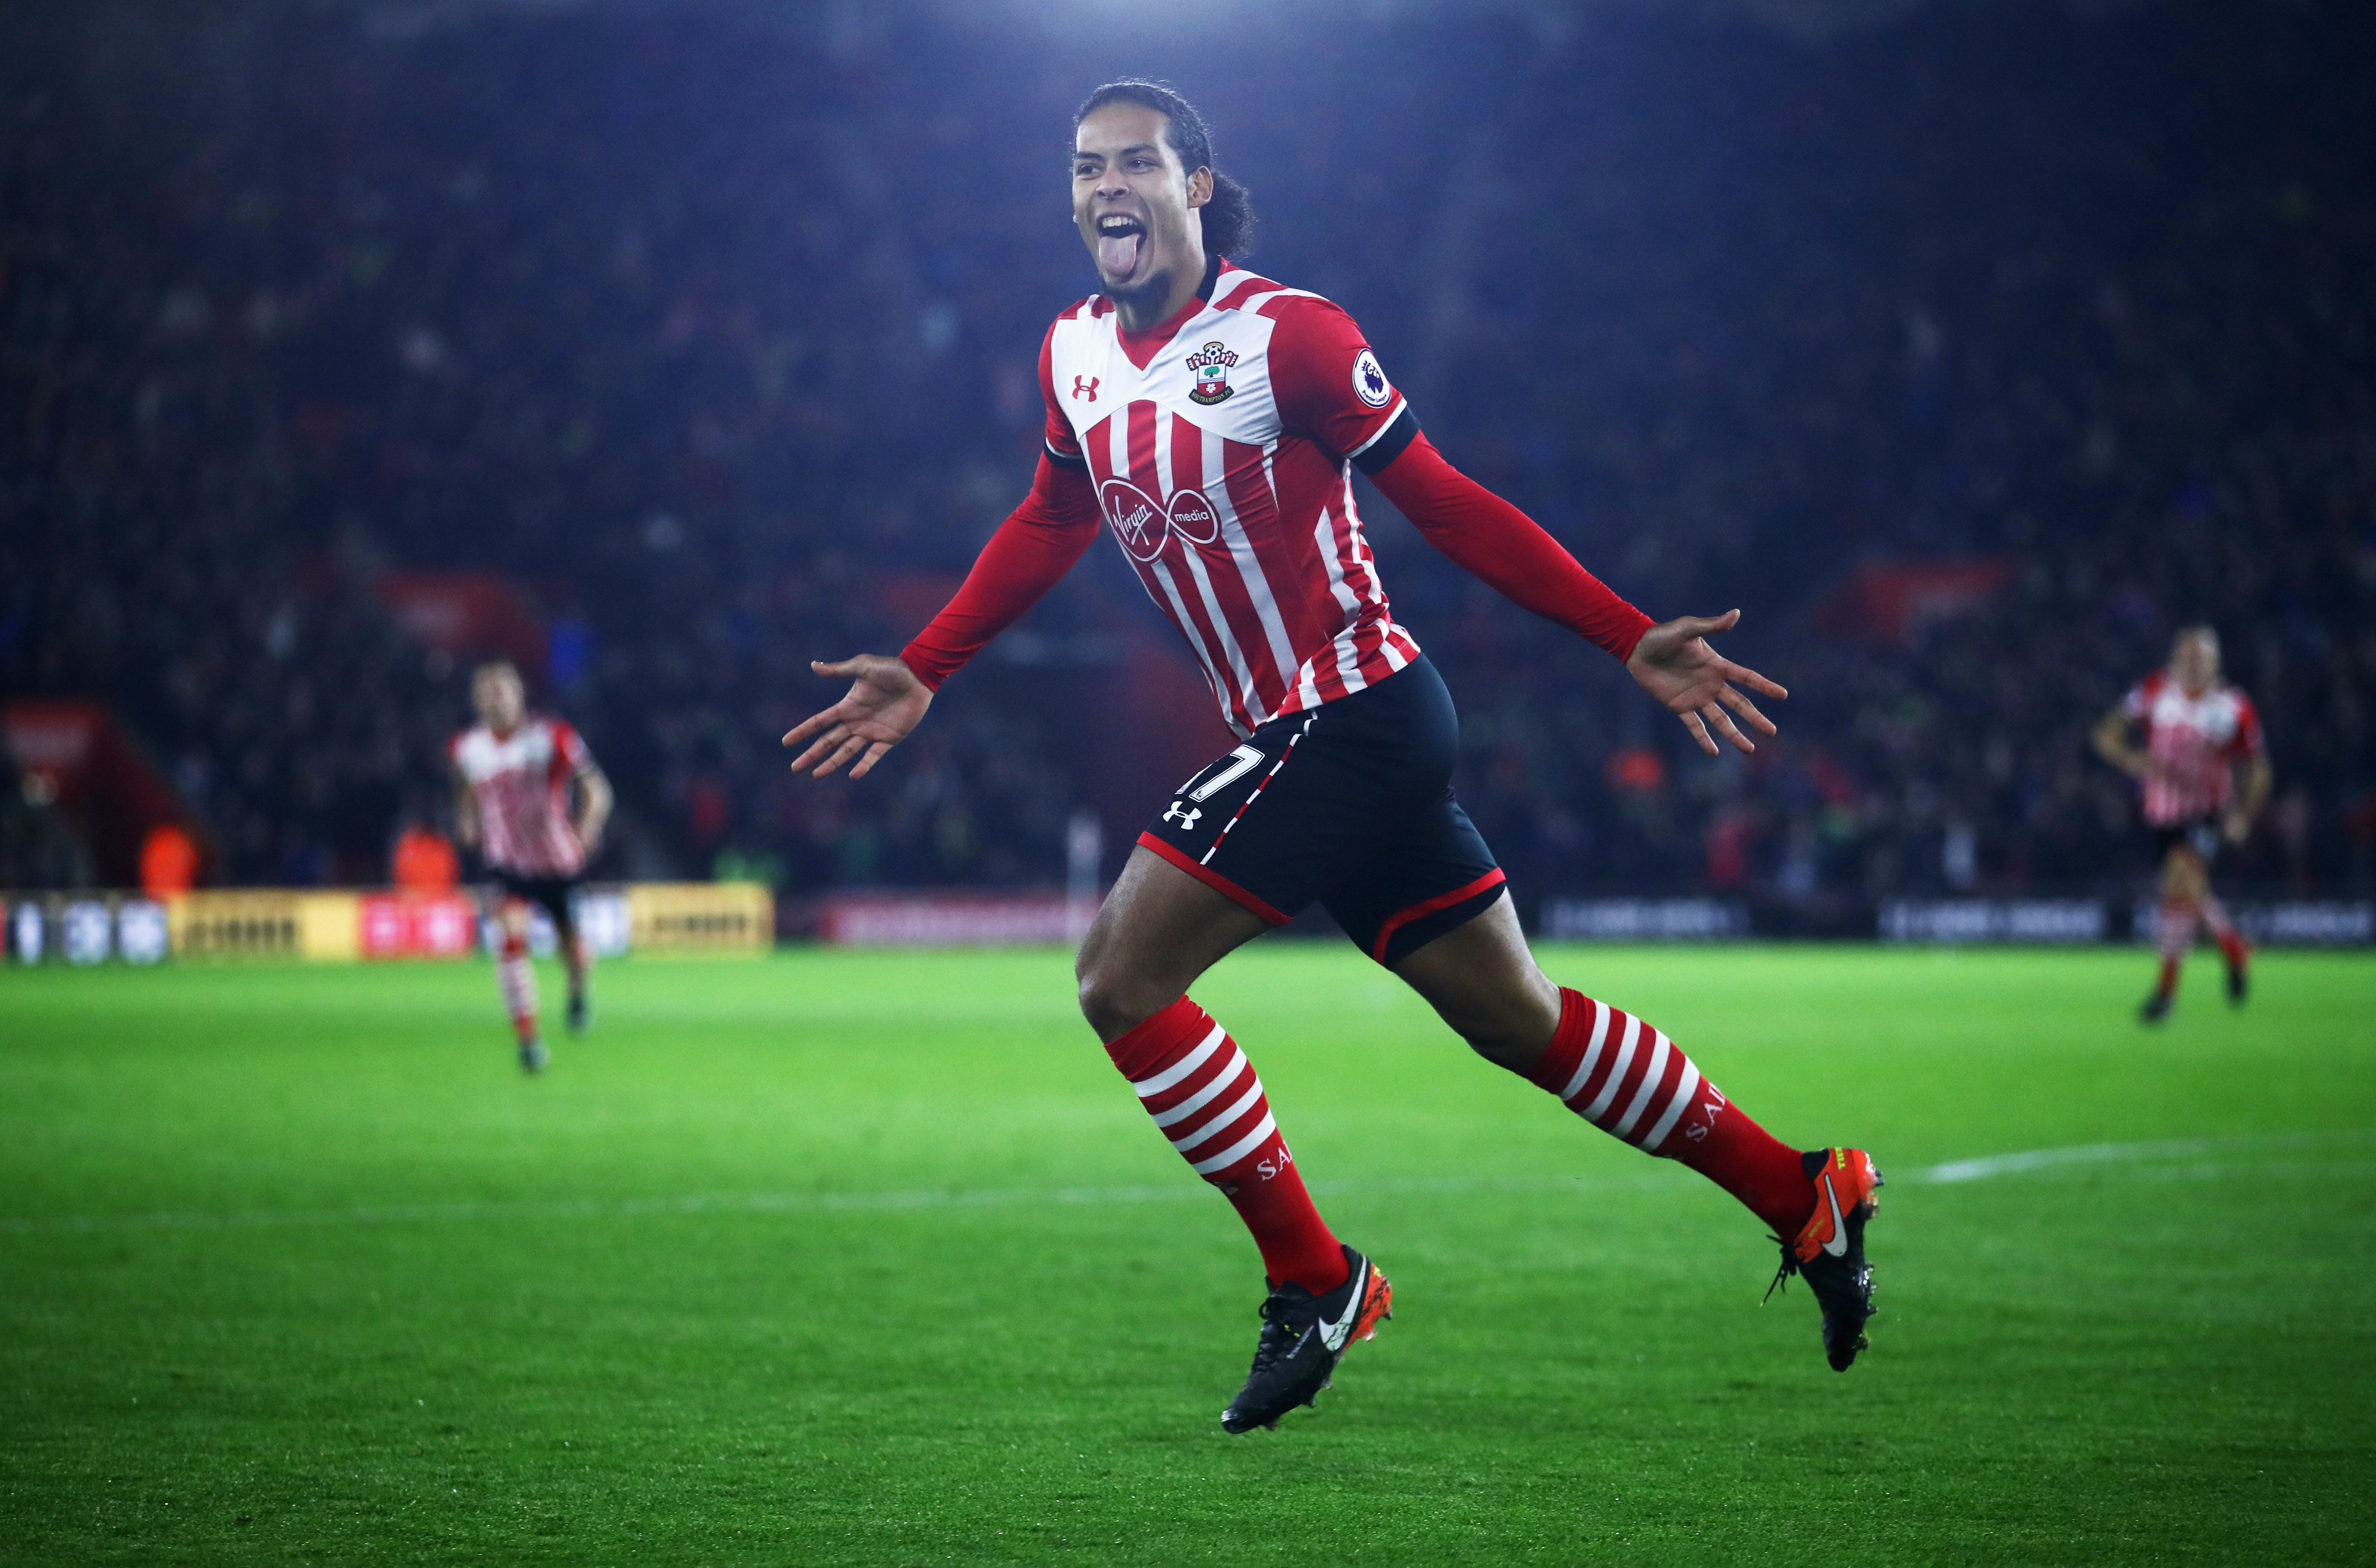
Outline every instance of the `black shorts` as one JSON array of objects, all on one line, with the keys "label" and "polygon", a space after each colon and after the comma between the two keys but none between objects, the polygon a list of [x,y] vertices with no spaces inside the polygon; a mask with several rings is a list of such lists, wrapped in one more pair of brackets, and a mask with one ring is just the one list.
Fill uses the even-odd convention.
[{"label": "black shorts", "polygon": [[575,932],[574,898],[583,881],[581,877],[528,876],[495,866],[487,868],[499,899],[517,898],[542,908],[549,913],[558,933],[565,940]]},{"label": "black shorts", "polygon": [[1427,943],[1474,918],[1503,894],[1505,875],[1451,790],[1459,726],[1449,692],[1424,656],[1384,681],[1312,711],[1285,715],[1257,729],[1243,744],[1192,776],[1137,842],[1274,924],[1283,924],[1317,900],[1358,945],[1389,969]]},{"label": "black shorts", "polygon": [[2191,849],[2207,868],[2215,860],[2222,841],[2221,831],[2216,819],[2206,816],[2170,826],[2149,826],[2148,830],[2154,843],[2156,866],[2166,861],[2171,850],[2182,847]]}]

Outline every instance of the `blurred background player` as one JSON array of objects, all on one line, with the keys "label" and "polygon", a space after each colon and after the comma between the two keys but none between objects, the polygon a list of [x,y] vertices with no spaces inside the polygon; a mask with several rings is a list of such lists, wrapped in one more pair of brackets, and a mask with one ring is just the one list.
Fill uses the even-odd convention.
[{"label": "blurred background player", "polygon": [[1752,751],[1734,719],[1770,735],[1775,728],[1733,683],[1778,698],[1783,688],[1711,648],[1739,614],[1655,623],[1589,574],[1524,513],[1453,468],[1429,440],[1351,317],[1332,303],[1236,267],[1253,220],[1244,190],[1217,172],[1202,117],[1168,88],[1128,81],[1099,89],[1075,113],[1075,220],[1105,289],[1058,317],[1039,354],[1045,439],[1032,491],[987,543],[958,594],[897,659],[865,655],[814,669],[854,682],[844,699],[788,732],[795,771],[865,773],[922,719],[937,687],[1068,573],[1106,526],[1194,652],[1240,745],[1194,775],[1141,835],[1076,960],[1080,1006],[1158,1130],[1236,1207],[1261,1252],[1270,1289],[1251,1373],[1221,1420],[1241,1433],[1312,1402],[1352,1339],[1368,1338],[1392,1300],[1386,1277],[1318,1215],[1246,1053],[1185,992],[1211,964],[1318,901],[1369,957],[1413,987],[1479,1054],[1539,1086],[1602,1131],[1706,1175],[1764,1220],[1818,1300],[1828,1362],[1844,1371],[1862,1348],[1872,1304],[1862,1240],[1880,1177],[1862,1150],[1784,1146],[1726,1098],[1662,1031],[1546,978],[1529,953],[1499,863],[1450,788],[1459,725],[1444,682],[1391,611],[1352,498],[1357,466],[1443,554],[1509,598],[1609,652],[1714,755],[1718,737]]},{"label": "blurred background player", "polygon": [[515,1030],[522,1069],[534,1072],[545,1065],[547,1051],[539,1029],[537,994],[529,945],[530,905],[542,906],[552,921],[568,973],[567,1025],[574,1033],[587,1025],[588,954],[575,918],[574,897],[612,808],[612,790],[576,731],[564,720],[526,714],[523,681],[511,662],[496,660],[474,671],[471,691],[479,724],[453,737],[449,750],[456,777],[457,830],[464,845],[480,849],[493,888],[493,913],[502,933],[497,969],[500,990]]},{"label": "blurred background player", "polygon": [[[2096,749],[2107,761],[2142,781],[2143,813],[2160,856],[2159,968],[2156,987],[2140,1010],[2144,1022],[2158,1022],[2170,1011],[2182,962],[2200,921],[2216,940],[2226,960],[2228,1000],[2240,1004],[2247,992],[2250,949],[2209,885],[2209,869],[2221,842],[2241,844],[2270,793],[2273,780],[2263,729],[2250,697],[2220,681],[2220,647],[2214,629],[2197,624],[2178,632],[2168,667],[2146,677],[2098,720],[2092,734]],[[2144,746],[2132,744],[2132,726],[2143,727]],[[2239,766],[2244,776],[2239,791],[2234,777]]]}]

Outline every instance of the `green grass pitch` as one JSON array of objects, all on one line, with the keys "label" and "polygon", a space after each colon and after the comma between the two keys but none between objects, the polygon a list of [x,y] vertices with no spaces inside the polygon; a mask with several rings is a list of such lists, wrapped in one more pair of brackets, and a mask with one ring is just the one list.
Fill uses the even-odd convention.
[{"label": "green grass pitch", "polygon": [[[2168,1028],[2132,1022],[2151,961],[2140,953],[1550,948],[1552,974],[1658,1022],[1745,1108],[1787,1139],[1867,1145],[1892,1178],[1871,1239],[1883,1306],[1865,1360],[1832,1374],[1801,1289],[1758,1305],[1776,1254],[1749,1217],[1691,1173],[1622,1147],[1458,1046],[1413,999],[1347,947],[1268,942],[1233,958],[1197,991],[1253,1056],[1323,1208],[1396,1279],[1398,1316],[1350,1356],[1318,1409],[1234,1440],[1217,1422],[1253,1348],[1260,1268],[1231,1213],[1158,1138],[1073,1010],[1064,955],[789,953],[755,963],[621,961],[598,975],[596,1028],[534,1082],[517,1074],[488,970],[481,965],[0,971],[0,1561],[45,1563],[1666,1563],[2349,1562],[2376,1559],[2376,966],[2367,956],[2267,956],[2250,1008],[2229,1013],[2204,959]],[[2115,1148],[1936,1179],[1942,1163],[2098,1144]]]}]

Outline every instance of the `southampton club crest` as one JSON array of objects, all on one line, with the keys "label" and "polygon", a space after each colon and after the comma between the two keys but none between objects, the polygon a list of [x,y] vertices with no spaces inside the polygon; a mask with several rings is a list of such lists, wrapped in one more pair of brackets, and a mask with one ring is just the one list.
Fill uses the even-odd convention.
[{"label": "southampton club crest", "polygon": [[1200,405],[1214,405],[1230,398],[1234,391],[1227,380],[1229,369],[1238,362],[1239,355],[1218,340],[1206,343],[1185,359],[1185,363],[1194,376],[1194,386],[1189,394],[1190,399]]}]

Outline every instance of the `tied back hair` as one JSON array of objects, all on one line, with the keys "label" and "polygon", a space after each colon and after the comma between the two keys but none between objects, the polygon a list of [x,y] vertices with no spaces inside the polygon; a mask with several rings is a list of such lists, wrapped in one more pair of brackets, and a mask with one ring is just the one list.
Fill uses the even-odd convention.
[{"label": "tied back hair", "polygon": [[1213,190],[1210,200],[1201,210],[1205,249],[1209,254],[1240,259],[1253,250],[1255,216],[1245,186],[1219,171],[1214,164],[1209,129],[1198,112],[1169,86],[1152,81],[1131,79],[1110,83],[1090,93],[1074,115],[1075,127],[1092,113],[1114,102],[1130,102],[1163,113],[1169,121],[1166,140],[1190,175],[1201,167],[1212,172]]}]

